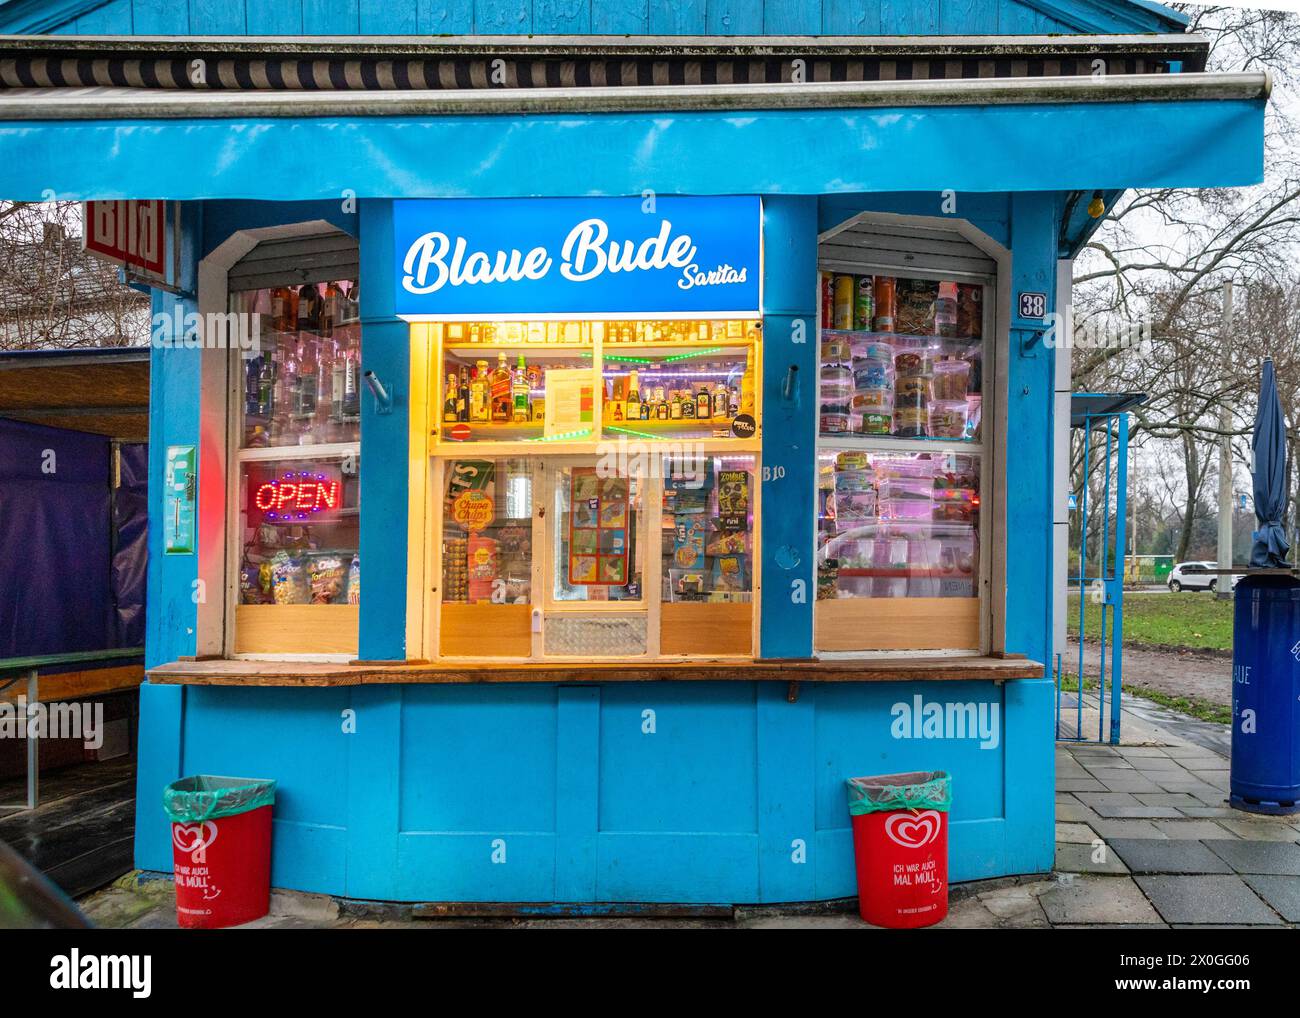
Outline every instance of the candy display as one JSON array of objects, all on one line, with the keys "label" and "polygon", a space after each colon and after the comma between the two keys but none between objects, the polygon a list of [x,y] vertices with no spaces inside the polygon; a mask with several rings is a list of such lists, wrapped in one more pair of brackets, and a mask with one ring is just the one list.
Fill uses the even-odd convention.
[{"label": "candy display", "polygon": [[662,597],[666,601],[749,601],[752,596],[752,459],[732,457],[708,457],[703,471],[695,470],[666,478],[664,484]]},{"label": "candy display", "polygon": [[962,284],[880,276],[856,277],[823,274],[823,308],[829,298],[828,284],[835,287],[833,320],[837,325],[846,321],[840,299],[846,291],[839,280],[854,280],[855,309],[871,305],[873,330],[860,328],[867,316],[854,312],[852,329],[823,327],[821,334],[819,382],[819,434],[831,436],[850,434],[918,439],[972,440],[978,437],[980,418],[980,343],[978,331],[964,333],[978,318],[983,288]]},{"label": "candy display", "polygon": [[974,596],[978,561],[979,457],[936,453],[905,455],[847,450],[822,453],[819,459],[818,563],[817,598]]},{"label": "candy display", "polygon": [[528,602],[531,593],[532,543],[530,469],[524,460],[466,458],[448,462],[443,504],[442,579],[441,597],[443,602],[511,604]]}]

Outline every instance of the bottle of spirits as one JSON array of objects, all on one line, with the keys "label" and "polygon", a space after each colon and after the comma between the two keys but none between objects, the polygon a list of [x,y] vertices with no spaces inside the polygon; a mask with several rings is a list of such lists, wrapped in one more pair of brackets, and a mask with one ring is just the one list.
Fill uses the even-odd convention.
[{"label": "bottle of spirits", "polygon": [[317,287],[311,283],[306,283],[299,289],[295,329],[300,332],[314,332],[318,329],[321,313],[321,298]]},{"label": "bottle of spirits", "polygon": [[345,351],[344,356],[342,414],[344,420],[357,420],[360,414],[359,379],[359,367],[357,353],[354,347],[349,346]]},{"label": "bottle of spirits", "polygon": [[331,381],[330,410],[332,420],[337,423],[343,420],[343,408],[346,383],[345,379],[346,351],[336,340],[333,346],[333,354],[330,371]]},{"label": "bottle of spirits", "polygon": [[512,415],[512,394],[513,380],[504,351],[499,351],[497,367],[493,370],[490,380],[491,416],[494,423],[510,422]]},{"label": "bottle of spirits", "polygon": [[670,405],[670,419],[681,420],[683,416],[683,411],[682,400],[680,391],[673,391]]},{"label": "bottle of spirits", "polygon": [[711,416],[711,410],[712,400],[706,383],[700,387],[695,396],[695,418],[703,420],[708,420]]},{"label": "bottle of spirits", "polygon": [[319,331],[322,336],[328,337],[332,336],[335,326],[340,323],[343,312],[343,295],[337,284],[331,281],[326,284],[321,295],[320,320]]},{"label": "bottle of spirits", "polygon": [[729,417],[730,397],[726,384],[720,380],[715,387],[713,395],[712,420],[725,420]]},{"label": "bottle of spirits", "polygon": [[488,373],[488,361],[480,360],[476,363],[470,384],[470,420],[476,423],[482,423],[490,421],[491,417],[490,406],[490,395]]},{"label": "bottle of spirits", "polygon": [[530,418],[529,402],[530,396],[527,367],[523,353],[518,356],[517,365],[512,384],[513,408],[513,420],[517,423],[527,422]]},{"label": "bottle of spirits", "polygon": [[293,331],[296,327],[298,312],[298,295],[290,286],[279,286],[271,289],[270,294],[272,325],[273,330],[281,333]]},{"label": "bottle of spirits", "polygon": [[447,375],[443,414],[443,422],[453,423],[459,421],[458,398],[458,387],[456,375],[452,373]]},{"label": "bottle of spirits", "polygon": [[638,385],[638,374],[636,370],[631,370],[629,377],[624,418],[628,421],[640,419],[640,409],[641,403]]},{"label": "bottle of spirits", "polygon": [[469,422],[469,412],[470,394],[469,369],[466,365],[461,367],[456,394],[456,401],[457,419],[461,422]]}]

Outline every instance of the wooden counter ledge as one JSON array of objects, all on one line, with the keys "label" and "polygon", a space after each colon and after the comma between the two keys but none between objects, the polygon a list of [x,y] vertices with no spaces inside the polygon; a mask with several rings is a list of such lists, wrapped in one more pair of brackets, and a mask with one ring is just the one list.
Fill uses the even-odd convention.
[{"label": "wooden counter ledge", "polygon": [[336,664],[205,659],[170,662],[148,670],[149,681],[159,684],[320,687],[392,683],[587,683],[641,681],[670,681],[764,680],[794,682],[841,682],[1002,680],[1043,677],[1044,665],[1017,655],[1004,657],[971,655],[942,657],[880,657],[845,660],[708,661],[636,663],[618,662],[597,664],[549,663],[419,663],[413,662]]}]

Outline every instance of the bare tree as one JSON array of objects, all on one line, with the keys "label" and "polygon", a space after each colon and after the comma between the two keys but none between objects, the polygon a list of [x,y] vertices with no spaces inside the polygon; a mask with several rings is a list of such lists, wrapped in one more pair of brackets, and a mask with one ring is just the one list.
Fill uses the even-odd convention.
[{"label": "bare tree", "polygon": [[81,251],[79,202],[0,203],[0,349],[35,349],[140,345],[148,341],[150,318],[149,297],[121,283],[116,266]]}]

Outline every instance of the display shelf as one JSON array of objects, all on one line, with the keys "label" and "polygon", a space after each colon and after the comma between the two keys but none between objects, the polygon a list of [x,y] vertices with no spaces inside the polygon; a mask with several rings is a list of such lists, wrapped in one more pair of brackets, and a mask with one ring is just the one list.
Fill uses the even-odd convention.
[{"label": "display shelf", "polygon": [[852,451],[857,450],[882,453],[939,453],[976,454],[983,452],[983,442],[972,439],[931,438],[905,438],[882,435],[877,436],[848,433],[819,435],[817,439],[817,449],[828,451]]}]

